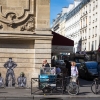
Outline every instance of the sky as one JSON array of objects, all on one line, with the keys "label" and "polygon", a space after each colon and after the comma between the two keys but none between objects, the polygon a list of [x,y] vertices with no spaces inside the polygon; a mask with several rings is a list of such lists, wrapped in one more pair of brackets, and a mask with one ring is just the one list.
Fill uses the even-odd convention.
[{"label": "sky", "polygon": [[53,19],[55,19],[58,13],[60,13],[62,11],[62,7],[68,7],[70,3],[74,3],[74,0],[50,0],[50,24],[52,24]]}]

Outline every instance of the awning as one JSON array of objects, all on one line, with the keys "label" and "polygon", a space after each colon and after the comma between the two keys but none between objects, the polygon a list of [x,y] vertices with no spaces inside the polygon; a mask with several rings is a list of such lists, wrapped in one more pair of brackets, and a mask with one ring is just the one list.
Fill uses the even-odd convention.
[{"label": "awning", "polygon": [[67,38],[59,34],[52,31],[53,36],[52,43],[52,53],[72,53],[73,51],[74,41]]}]

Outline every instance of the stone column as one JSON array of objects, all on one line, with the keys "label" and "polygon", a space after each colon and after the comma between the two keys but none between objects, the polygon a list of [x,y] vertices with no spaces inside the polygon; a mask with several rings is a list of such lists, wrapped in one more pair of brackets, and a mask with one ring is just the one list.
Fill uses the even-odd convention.
[{"label": "stone column", "polygon": [[40,67],[42,67],[42,63],[45,58],[51,66],[51,40],[50,39],[46,40],[47,39],[44,40],[35,40],[35,44],[34,47],[35,53],[34,58],[35,56],[34,60],[35,68],[36,72],[35,70],[36,74],[35,73],[36,77],[35,75],[36,78],[40,72]]}]

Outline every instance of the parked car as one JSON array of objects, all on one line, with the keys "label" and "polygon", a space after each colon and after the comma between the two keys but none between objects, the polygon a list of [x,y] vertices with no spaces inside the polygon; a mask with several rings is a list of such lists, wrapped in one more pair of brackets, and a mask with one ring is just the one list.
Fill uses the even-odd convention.
[{"label": "parked car", "polygon": [[61,66],[65,66],[65,64],[64,60],[58,60],[57,59],[56,64]]},{"label": "parked car", "polygon": [[82,63],[76,63],[76,65],[79,71],[79,68],[81,64]]},{"label": "parked car", "polygon": [[88,80],[93,79],[96,77],[98,77],[98,71],[97,70],[98,62],[94,61],[90,61],[86,62],[81,63],[80,67],[79,65],[79,76],[82,78],[84,78]]}]

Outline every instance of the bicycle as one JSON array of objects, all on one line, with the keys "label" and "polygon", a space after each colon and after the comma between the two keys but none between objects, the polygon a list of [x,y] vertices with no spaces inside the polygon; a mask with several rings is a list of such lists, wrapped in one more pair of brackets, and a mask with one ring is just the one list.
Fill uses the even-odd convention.
[{"label": "bicycle", "polygon": [[[78,76],[74,77],[75,76],[70,76],[70,78],[71,78],[69,84],[67,81],[66,86],[66,87],[68,94],[73,95],[77,95],[79,92],[79,86],[76,81]],[[65,77],[68,79],[69,77]]]},{"label": "bicycle", "polygon": [[95,94],[96,94],[100,93],[100,79],[99,78],[95,78],[91,86],[91,91]]}]

